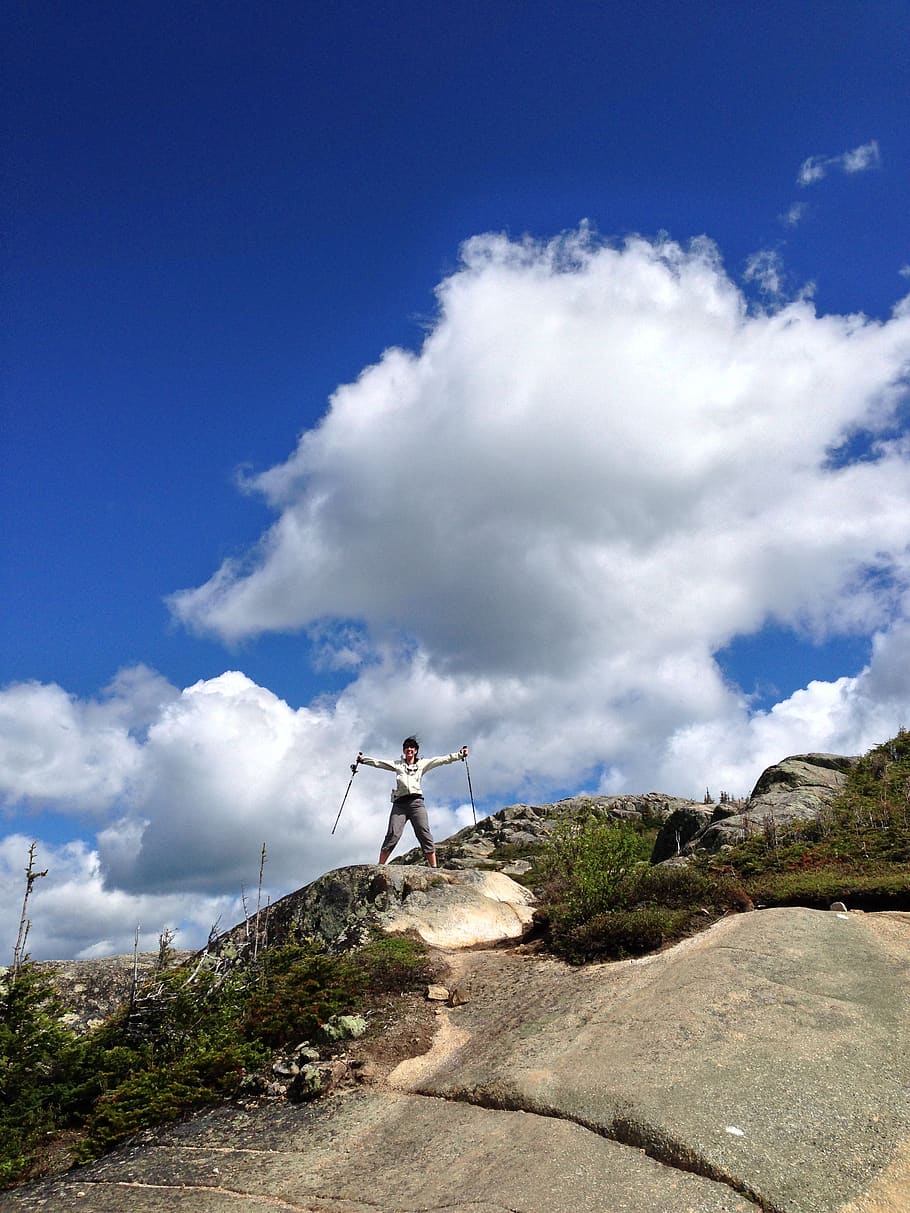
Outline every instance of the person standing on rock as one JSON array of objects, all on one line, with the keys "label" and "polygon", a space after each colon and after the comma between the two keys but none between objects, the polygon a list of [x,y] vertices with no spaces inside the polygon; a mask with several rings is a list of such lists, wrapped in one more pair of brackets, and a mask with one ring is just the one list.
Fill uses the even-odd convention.
[{"label": "person standing on rock", "polygon": [[468,752],[467,746],[448,755],[418,760],[419,745],[416,738],[409,736],[402,742],[402,758],[396,762],[366,757],[362,752],[357,755],[357,763],[391,771],[397,775],[396,784],[392,791],[392,806],[387,832],[381,848],[378,862],[381,866],[386,863],[400,838],[406,822],[410,822],[427,863],[431,867],[437,867],[436,852],[421,787],[422,776],[433,768],[466,759]]}]

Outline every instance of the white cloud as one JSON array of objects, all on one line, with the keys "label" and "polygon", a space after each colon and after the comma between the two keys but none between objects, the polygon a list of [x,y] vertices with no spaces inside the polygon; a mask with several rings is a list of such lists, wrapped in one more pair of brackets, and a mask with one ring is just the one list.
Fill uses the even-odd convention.
[{"label": "white cloud", "polygon": [[[206,585],[176,595],[173,610],[184,622],[232,641],[270,630],[308,629],[326,666],[347,670],[352,682],[334,699],[296,709],[236,671],[179,691],[145,671],[123,675],[98,703],[80,703],[57,687],[13,687],[0,694],[13,739],[0,754],[0,783],[10,803],[38,798],[69,811],[99,806],[92,905],[98,929],[83,925],[81,948],[109,939],[108,898],[174,913],[192,911],[203,942],[212,906],[255,886],[261,843],[268,844],[268,895],[279,896],[335,865],[374,860],[386,821],[389,779],[373,769],[357,773],[336,835],[330,833],[358,748],[389,757],[415,728],[429,753],[471,744],[474,793],[494,805],[565,790],[747,791],[767,763],[812,748],[856,753],[909,721],[910,443],[892,432],[910,361],[910,306],[900,304],[886,323],[855,316],[819,316],[806,298],[754,314],[709,242],[600,244],[584,230],[544,245],[489,236],[467,242],[462,266],[439,287],[439,315],[419,353],[393,350],[334,395],[329,412],[287,461],[248,482],[276,510],[276,523],[245,562],[225,564]],[[742,691],[725,683],[713,654],[769,622],[821,639],[847,632],[876,637],[872,665],[858,677],[811,683],[768,712],[755,712]],[[435,771],[426,783],[434,829],[441,838],[471,818],[461,764]],[[847,463],[842,451],[859,431],[868,435],[864,459]]]},{"label": "white cloud", "polygon": [[801,166],[797,178],[797,183],[802,186],[810,185],[824,178],[832,158],[813,156],[806,159]]},{"label": "white cloud", "polygon": [[119,673],[99,701],[80,702],[57,685],[28,683],[11,685],[0,692],[0,802],[53,800],[77,810],[96,809],[103,812],[111,802],[124,793],[137,770],[140,759],[139,737],[162,704],[178,693],[163,679],[143,666]]},{"label": "white cloud", "polygon": [[811,156],[804,161],[800,168],[797,179],[798,185],[805,186],[819,182],[832,171],[840,171],[851,175],[879,167],[881,163],[880,149],[877,140],[872,140],[867,143],[835,156]]},{"label": "white cloud", "polygon": [[877,141],[873,140],[869,142],[843,154],[842,159],[844,171],[850,174],[867,171],[880,166],[881,160],[879,148]]},{"label": "white cloud", "polygon": [[667,748],[663,766],[663,781],[673,788],[691,772],[700,770],[703,783],[717,793],[723,789],[735,796],[749,793],[759,772],[795,751],[860,754],[896,733],[897,729],[910,723],[910,701],[906,672],[910,667],[910,624],[905,621],[890,631],[874,636],[871,662],[859,675],[828,682],[814,681],[768,711],[750,714],[743,708],[679,730]]},{"label": "white cloud", "polygon": [[[203,945],[213,924],[220,919],[223,929],[241,917],[237,896],[201,897],[193,893],[136,895],[104,885],[98,854],[81,841],[58,846],[39,844],[35,859],[36,870],[47,870],[47,876],[35,881],[27,909],[31,924],[25,948],[33,959],[87,958],[91,956],[125,954],[133,951],[136,929],[140,929],[139,950],[156,951],[162,930],[178,930],[173,947],[190,948]],[[0,912],[4,964],[11,961],[22,908],[28,852],[32,839],[20,833],[0,839]]]},{"label": "white cloud", "polygon": [[776,251],[765,249],[753,254],[748,260],[743,277],[746,282],[756,282],[764,294],[777,301],[783,296],[785,276],[781,257]]},{"label": "white cloud", "polygon": [[785,213],[779,217],[781,221],[786,227],[796,227],[806,214],[806,206],[802,203],[798,202],[791,205]]},{"label": "white cloud", "polygon": [[[487,236],[467,243],[463,268],[439,287],[441,316],[418,356],[394,349],[335,395],[323,424],[304,435],[294,456],[252,482],[280,515],[246,566],[226,562],[207,585],[175,595],[174,610],[184,622],[233,640],[270,630],[305,628],[328,618],[365,622],[375,643],[408,632],[436,661],[461,672],[568,673],[647,629],[657,647],[696,611],[694,629],[710,646],[771,614],[839,613],[844,584],[884,542],[885,564],[899,558],[904,532],[903,458],[884,451],[880,463],[835,474],[825,468],[827,454],[856,427],[876,425],[898,391],[909,339],[906,317],[875,325],[857,317],[819,316],[802,300],[768,316],[752,316],[707,243],[689,250],[635,241],[618,251],[579,237],[542,246]],[[831,585],[821,602],[790,582],[757,586],[753,569],[769,565],[769,548]],[[683,579],[682,561],[700,553],[714,563],[704,582],[719,589],[705,618],[699,579]],[[674,581],[673,607],[656,615],[655,585]],[[779,515],[786,509],[801,519],[785,538]],[[832,528],[818,510],[845,516]]]}]

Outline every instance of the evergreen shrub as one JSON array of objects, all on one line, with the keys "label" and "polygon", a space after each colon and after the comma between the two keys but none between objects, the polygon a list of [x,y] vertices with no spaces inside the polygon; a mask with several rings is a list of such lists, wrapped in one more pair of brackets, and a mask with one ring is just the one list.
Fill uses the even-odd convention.
[{"label": "evergreen shrub", "polygon": [[13,982],[8,972],[0,978],[0,1188],[25,1178],[47,1136],[70,1125],[79,1127],[82,1134],[76,1161],[87,1163],[138,1130],[178,1118],[193,1109],[240,1093],[247,1075],[267,1071],[276,1051],[293,1048],[308,1039],[331,1052],[319,1029],[334,1015],[365,1010],[375,1001],[417,988],[433,976],[424,945],[414,937],[379,938],[341,955],[332,955],[312,945],[265,949],[253,964],[228,966],[214,959],[160,973],[100,1028],[81,1039],[63,1025],[65,1010],[48,982],[25,964]]},{"label": "evergreen shrub", "polygon": [[65,1011],[49,982],[26,963],[16,970],[0,970],[0,1187],[15,1179],[28,1164],[34,1144],[67,1118],[65,1110],[79,1081],[80,1046],[75,1034],[63,1024]]}]

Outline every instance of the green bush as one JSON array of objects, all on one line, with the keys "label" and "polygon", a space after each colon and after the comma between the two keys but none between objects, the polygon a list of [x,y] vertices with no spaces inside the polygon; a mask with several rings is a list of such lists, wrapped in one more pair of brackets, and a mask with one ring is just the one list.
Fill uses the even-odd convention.
[{"label": "green bush", "polygon": [[80,1046],[73,1032],[62,1025],[64,1010],[49,982],[26,963],[15,974],[10,970],[0,970],[0,1187],[13,1180],[25,1170],[31,1161],[36,1143],[65,1119],[65,1107],[70,1102],[73,1086],[77,1084],[80,1065]]},{"label": "green bush", "polygon": [[321,1025],[334,1015],[347,1012],[357,1000],[357,992],[352,988],[348,962],[323,954],[315,954],[296,945],[289,945],[264,953],[259,978],[251,990],[242,1019],[242,1029],[246,1038],[260,1040],[274,1048],[315,1037]]},{"label": "green bush", "polygon": [[75,1124],[84,1131],[76,1160],[87,1163],[138,1130],[175,1119],[193,1109],[237,1093],[247,1075],[267,1068],[275,1050],[318,1038],[320,1027],[335,1014],[364,1010],[375,999],[413,989],[431,976],[425,947],[416,938],[380,938],[336,957],[311,947],[291,946],[264,951],[254,966],[231,969],[215,962],[161,973],[100,1028],[81,1040],[62,1025],[64,1009],[49,984],[25,966],[14,983],[0,978],[0,1187],[21,1180],[30,1164],[35,1145],[56,1129]]},{"label": "green bush", "polygon": [[379,937],[365,944],[349,957],[356,976],[351,976],[352,983],[360,996],[408,992],[432,980],[433,973],[425,945],[416,937],[405,935],[385,937]]},{"label": "green bush", "polygon": [[82,1164],[93,1161],[114,1145],[143,1128],[174,1120],[196,1107],[211,1103],[220,1093],[202,1081],[191,1062],[166,1071],[159,1067],[134,1071],[112,1090],[99,1096],[86,1123],[87,1133],[78,1150],[77,1161]]},{"label": "green bush", "polygon": [[78,1162],[92,1161],[112,1145],[141,1128],[175,1118],[188,1110],[237,1091],[246,1072],[266,1063],[269,1053],[265,1041],[244,1039],[239,1024],[248,998],[245,975],[203,966],[191,971],[177,968],[161,975],[138,993],[132,1006],[123,1008],[85,1042],[84,1084],[80,1091],[85,1132],[78,1154]]},{"label": "green bush", "polygon": [[622,905],[631,908],[642,905],[698,911],[721,912],[731,909],[744,909],[750,901],[741,885],[730,875],[707,872],[692,865],[641,867],[630,874],[620,891],[619,899]]},{"label": "green bush", "polygon": [[[592,914],[585,911],[585,901],[569,895],[548,904],[543,912],[551,949],[575,964],[593,960],[613,960],[654,951],[708,925],[718,917],[730,911],[744,908],[750,903],[742,888],[728,876],[698,870],[694,867],[651,867],[635,862],[619,878],[610,882],[609,891]],[[592,861],[591,855],[582,854],[579,866],[585,872]],[[594,847],[593,856],[600,853],[599,847]]]},{"label": "green bush", "polygon": [[245,1036],[276,1047],[318,1037],[319,1030],[333,1015],[346,1013],[359,1006],[370,996],[407,991],[430,979],[430,970],[425,947],[417,939],[401,936],[373,940],[352,951],[339,955],[331,955],[295,945],[273,949],[264,955],[259,976],[247,999],[242,1024]]},{"label": "green bush", "polygon": [[567,820],[558,822],[542,854],[540,866],[544,875],[545,900],[559,902],[563,916],[576,921],[588,919],[615,906],[621,887],[633,869],[647,863],[651,847],[646,837],[628,826],[592,818],[583,821]]},{"label": "green bush", "polygon": [[551,942],[552,949],[571,963],[580,964],[596,960],[615,960],[647,954],[688,934],[698,912],[650,905],[641,906],[599,914],[587,921],[555,921],[552,927]]},{"label": "green bush", "polygon": [[861,870],[849,865],[832,865],[819,868],[804,868],[788,871],[769,871],[755,876],[746,883],[756,905],[767,906],[801,905],[812,908],[827,909],[833,901],[845,901],[853,908],[881,909],[891,906],[910,906],[910,866],[904,865],[877,870]]}]

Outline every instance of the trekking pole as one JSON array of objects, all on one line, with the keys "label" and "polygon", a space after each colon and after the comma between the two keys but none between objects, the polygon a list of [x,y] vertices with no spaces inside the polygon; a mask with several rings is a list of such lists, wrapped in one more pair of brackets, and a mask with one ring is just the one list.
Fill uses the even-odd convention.
[{"label": "trekking pole", "polygon": [[472,807],[472,811],[475,827],[477,822],[470,772],[466,756],[463,756],[463,760],[465,764],[468,786]]},{"label": "trekking pole", "polygon": [[342,812],[349,792],[358,768],[356,762],[351,765],[351,778],[349,782],[345,793],[337,816],[331,832],[333,836]]}]

